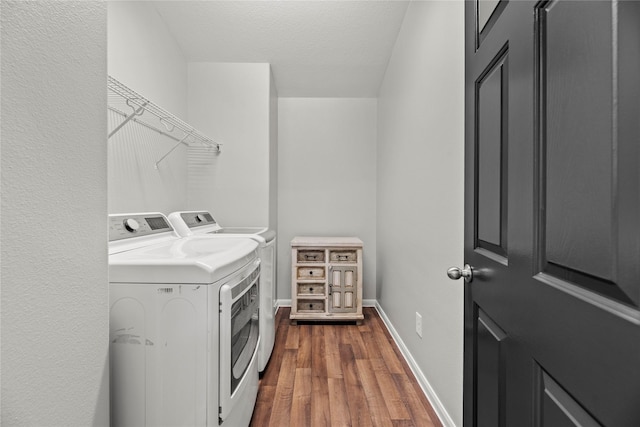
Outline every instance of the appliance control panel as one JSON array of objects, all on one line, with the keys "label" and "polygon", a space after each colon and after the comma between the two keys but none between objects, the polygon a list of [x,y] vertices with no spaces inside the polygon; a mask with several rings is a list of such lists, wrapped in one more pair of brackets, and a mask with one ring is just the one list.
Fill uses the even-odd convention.
[{"label": "appliance control panel", "polygon": [[209,212],[204,211],[200,212],[184,212],[180,214],[181,217],[187,226],[191,228],[208,225],[215,225],[216,221]]},{"label": "appliance control panel", "polygon": [[165,216],[160,213],[142,213],[140,214],[127,214],[109,215],[109,241],[113,241],[162,233],[164,232],[173,231],[173,229]]}]

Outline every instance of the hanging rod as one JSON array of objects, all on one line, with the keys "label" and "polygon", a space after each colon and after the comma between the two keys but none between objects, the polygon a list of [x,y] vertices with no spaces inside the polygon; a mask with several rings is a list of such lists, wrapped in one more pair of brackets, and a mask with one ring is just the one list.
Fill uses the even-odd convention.
[{"label": "hanging rod", "polygon": [[[125,120],[108,135],[109,138],[122,128],[127,122],[131,121],[138,122],[136,117],[148,112],[158,118],[167,131],[167,133],[152,126],[148,126],[182,143],[189,137],[195,142],[215,148],[216,152],[220,153],[222,144],[215,142],[198,131],[177,117],[137,93],[111,76],[108,76],[108,90],[122,97],[133,111],[130,115],[126,116]],[[176,128],[184,133],[183,138],[177,138],[171,134]],[[169,153],[161,158],[156,165],[166,157],[173,149]]]}]

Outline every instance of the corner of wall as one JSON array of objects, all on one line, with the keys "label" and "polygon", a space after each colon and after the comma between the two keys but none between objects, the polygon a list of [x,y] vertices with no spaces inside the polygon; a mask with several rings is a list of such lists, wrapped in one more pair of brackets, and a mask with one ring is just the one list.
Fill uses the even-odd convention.
[{"label": "corner of wall", "polygon": [[106,150],[107,118],[105,112],[107,100],[107,11],[105,2],[2,1],[2,66],[1,70],[2,148],[2,223],[2,425],[88,425],[107,426],[109,422],[108,346],[109,318],[106,217],[107,211],[107,159]]},{"label": "corner of wall", "polygon": [[278,228],[278,94],[274,74],[269,64],[269,75],[270,79],[269,92],[269,227],[276,232]]}]

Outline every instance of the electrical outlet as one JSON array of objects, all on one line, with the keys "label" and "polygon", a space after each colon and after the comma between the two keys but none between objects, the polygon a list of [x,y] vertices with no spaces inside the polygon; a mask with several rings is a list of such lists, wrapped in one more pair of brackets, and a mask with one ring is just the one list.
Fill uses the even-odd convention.
[{"label": "electrical outlet", "polygon": [[416,332],[419,337],[422,338],[422,317],[417,311],[416,313]]}]

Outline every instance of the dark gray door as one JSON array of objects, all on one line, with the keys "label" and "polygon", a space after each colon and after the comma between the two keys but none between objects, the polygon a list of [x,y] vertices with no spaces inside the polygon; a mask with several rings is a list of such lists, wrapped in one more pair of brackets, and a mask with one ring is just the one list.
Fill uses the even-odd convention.
[{"label": "dark gray door", "polygon": [[467,1],[466,8],[465,260],[473,269],[473,280],[465,285],[464,426],[604,426],[617,427],[640,427],[640,1],[510,1]]}]

